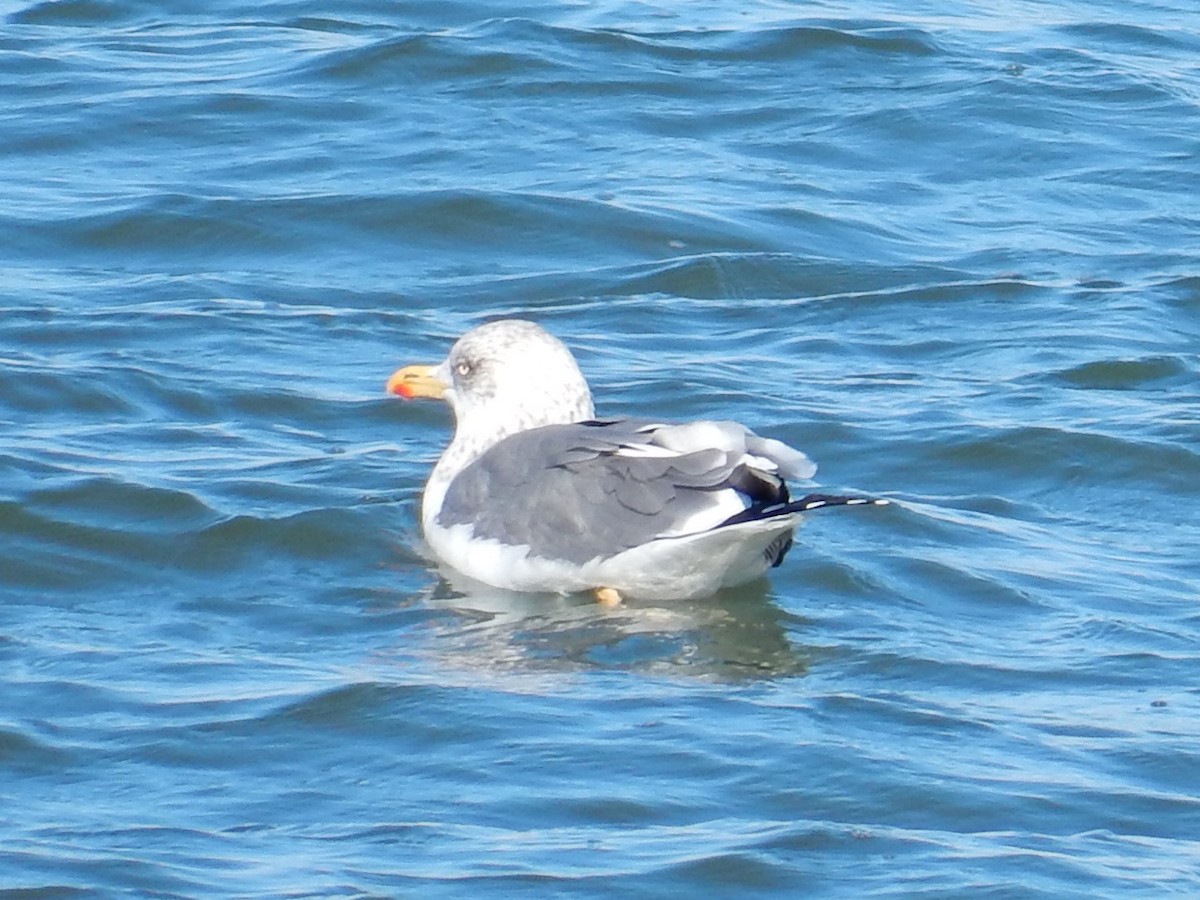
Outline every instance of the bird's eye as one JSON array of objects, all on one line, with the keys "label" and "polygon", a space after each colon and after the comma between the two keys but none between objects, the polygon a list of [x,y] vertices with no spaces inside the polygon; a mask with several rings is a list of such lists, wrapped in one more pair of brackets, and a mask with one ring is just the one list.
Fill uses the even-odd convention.
[{"label": "bird's eye", "polygon": [[456,373],[461,377],[465,377],[470,374],[472,368],[471,364],[465,361],[460,361],[455,368]]}]

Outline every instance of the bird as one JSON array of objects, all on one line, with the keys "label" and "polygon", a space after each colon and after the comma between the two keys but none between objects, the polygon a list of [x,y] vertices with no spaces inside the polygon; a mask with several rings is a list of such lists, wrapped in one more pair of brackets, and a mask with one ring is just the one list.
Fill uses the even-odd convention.
[{"label": "bird", "polygon": [[435,556],[454,570],[484,584],[510,591],[565,594],[590,592],[600,603],[613,606],[625,599],[672,600],[698,599],[758,578],[783,561],[802,513],[817,508],[887,503],[877,498],[813,493],[791,500],[787,480],[810,480],[817,468],[803,452],[732,421],[706,420],[678,423],[654,419],[597,417],[588,384],[568,346],[532,321],[502,318],[464,332],[439,364],[405,365],[387,378],[386,393],[409,399],[436,398],[450,405],[455,421],[453,437],[433,467],[423,493],[420,515],[423,536]]}]

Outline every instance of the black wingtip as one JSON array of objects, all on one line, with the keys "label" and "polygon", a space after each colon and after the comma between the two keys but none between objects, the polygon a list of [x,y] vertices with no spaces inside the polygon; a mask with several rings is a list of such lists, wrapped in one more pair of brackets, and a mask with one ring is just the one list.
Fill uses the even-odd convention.
[{"label": "black wingtip", "polygon": [[785,506],[788,512],[802,512],[832,506],[842,506],[875,505],[880,506],[889,505],[889,501],[881,498],[816,494],[811,494],[789,503]]},{"label": "black wingtip", "polygon": [[796,500],[764,506],[753,506],[723,521],[720,526],[734,525],[750,521],[765,520],[787,515],[806,512],[827,507],[868,505],[883,506],[889,505],[890,501],[882,498],[817,494],[810,494]]}]

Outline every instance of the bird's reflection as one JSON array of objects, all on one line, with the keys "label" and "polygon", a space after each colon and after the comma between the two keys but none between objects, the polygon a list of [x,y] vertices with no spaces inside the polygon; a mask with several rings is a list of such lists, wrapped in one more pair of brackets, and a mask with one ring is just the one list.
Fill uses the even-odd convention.
[{"label": "bird's reflection", "polygon": [[438,582],[425,591],[421,603],[442,613],[432,647],[444,663],[490,671],[573,672],[592,670],[624,670],[669,676],[721,680],[769,679],[803,674],[807,660],[803,648],[794,645],[787,632],[804,622],[773,604],[766,579],[703,600],[656,602],[629,600],[614,608],[606,608],[587,595],[518,594],[481,584],[443,566]]}]

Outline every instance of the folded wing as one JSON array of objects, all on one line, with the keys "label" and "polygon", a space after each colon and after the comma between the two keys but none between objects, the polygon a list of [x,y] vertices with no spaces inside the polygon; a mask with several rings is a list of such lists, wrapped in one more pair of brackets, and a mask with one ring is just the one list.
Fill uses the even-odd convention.
[{"label": "folded wing", "polygon": [[530,547],[531,555],[578,564],[612,555],[655,540],[694,534],[732,524],[793,513],[784,477],[810,478],[816,468],[802,453],[778,441],[760,437],[737,423],[708,421],[674,425],[632,420],[609,420],[542,427],[514,434],[492,447],[453,479],[435,520],[439,526],[469,525],[474,538],[492,539],[506,545]]}]

